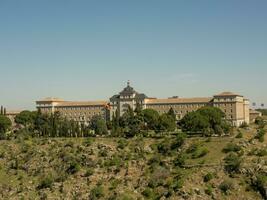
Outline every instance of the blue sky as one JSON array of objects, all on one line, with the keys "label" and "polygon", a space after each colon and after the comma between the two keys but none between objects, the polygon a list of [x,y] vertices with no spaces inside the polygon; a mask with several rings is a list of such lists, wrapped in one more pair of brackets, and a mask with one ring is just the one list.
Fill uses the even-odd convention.
[{"label": "blue sky", "polygon": [[9,109],[34,109],[35,100],[50,96],[60,97],[69,100],[106,100],[125,86],[127,80],[131,80],[132,85],[139,91],[145,93],[149,96],[166,97],[177,95],[181,97],[208,96],[224,91],[233,91],[244,95],[253,102],[267,104],[266,84],[267,64],[267,0],[226,0],[222,1],[206,0],[199,1],[181,0],[111,0],[26,0],[22,1],[14,0],[0,0],[0,104],[4,105]]}]

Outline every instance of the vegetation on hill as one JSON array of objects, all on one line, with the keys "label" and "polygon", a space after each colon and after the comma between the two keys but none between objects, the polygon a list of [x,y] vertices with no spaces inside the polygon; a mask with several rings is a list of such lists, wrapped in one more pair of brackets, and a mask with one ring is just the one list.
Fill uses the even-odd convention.
[{"label": "vegetation on hill", "polygon": [[224,119],[225,115],[219,108],[213,107],[203,107],[196,111],[188,113],[179,123],[183,131],[188,133],[189,134],[201,134],[206,136],[210,136],[214,134],[222,135],[226,133],[229,133],[230,129],[230,123],[228,122]]},{"label": "vegetation on hill", "polygon": [[[134,111],[129,108],[122,117],[115,115],[112,121],[107,122],[100,116],[94,116],[89,126],[81,125],[63,117],[57,112],[51,115],[47,115],[36,112],[23,111],[14,120],[23,127],[14,133],[10,132],[0,142],[0,199],[116,199],[195,199],[267,199],[267,177],[266,168],[267,164],[266,129],[264,121],[259,120],[248,128],[233,129],[232,134],[225,137],[198,137],[202,136],[223,135],[229,132],[229,124],[224,120],[224,116],[219,110],[207,107],[186,115],[180,124],[183,131],[179,131],[175,121],[175,115],[172,109],[167,113],[161,115],[153,110],[149,109],[142,110],[138,107]],[[11,124],[4,115],[0,115],[0,124],[7,124],[2,132],[6,134]]]},{"label": "vegetation on hill", "polygon": [[267,109],[255,109],[258,111],[262,113],[262,115],[263,115],[267,116]]},{"label": "vegetation on hill", "polygon": [[0,199],[110,199],[190,199],[259,199],[266,198],[267,177],[266,170],[267,157],[266,150],[266,139],[262,144],[256,137],[256,125],[254,129],[241,129],[244,138],[228,137],[209,138],[201,137],[187,138],[185,134],[169,135],[159,138],[146,138],[139,136],[131,138],[103,137],[65,138],[31,137],[26,129],[19,131],[8,139],[0,141]]},{"label": "vegetation on hill", "polygon": [[0,115],[0,139],[5,139],[6,135],[6,132],[11,128],[12,122],[11,123],[10,119],[3,115]]}]

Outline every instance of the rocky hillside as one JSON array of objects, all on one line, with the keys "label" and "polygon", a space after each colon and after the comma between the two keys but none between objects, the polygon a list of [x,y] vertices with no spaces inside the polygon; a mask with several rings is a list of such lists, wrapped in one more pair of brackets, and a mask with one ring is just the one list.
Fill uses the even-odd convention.
[{"label": "rocky hillside", "polygon": [[267,138],[261,142],[254,136],[258,134],[255,128],[237,130],[233,137],[213,138],[186,138],[171,136],[160,138],[134,138],[130,139],[118,138],[42,138],[18,137],[14,139],[0,141],[0,199],[111,199],[119,199],[123,200],[134,199],[230,199],[251,199],[256,200],[266,198],[267,170]]}]

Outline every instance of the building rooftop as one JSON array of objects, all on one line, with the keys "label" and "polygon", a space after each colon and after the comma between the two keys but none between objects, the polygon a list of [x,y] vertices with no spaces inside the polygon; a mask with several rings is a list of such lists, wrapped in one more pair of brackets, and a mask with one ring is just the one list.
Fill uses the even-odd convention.
[{"label": "building rooftop", "polygon": [[63,102],[64,100],[59,98],[53,97],[49,97],[36,101],[39,102]]},{"label": "building rooftop", "polygon": [[241,95],[231,92],[223,92],[221,93],[213,96],[218,97],[222,97],[227,96],[225,97],[230,96],[241,96]]},{"label": "building rooftop", "polygon": [[60,102],[55,106],[59,107],[63,107],[67,106],[65,107],[72,106],[105,106],[109,103],[106,101],[83,101],[85,102],[81,101],[63,101],[65,102]]},{"label": "building rooftop", "polygon": [[170,104],[181,103],[206,103],[210,102],[213,98],[209,97],[199,97],[195,98],[177,98],[161,99],[149,99],[145,102],[148,104],[165,104],[172,103]]}]

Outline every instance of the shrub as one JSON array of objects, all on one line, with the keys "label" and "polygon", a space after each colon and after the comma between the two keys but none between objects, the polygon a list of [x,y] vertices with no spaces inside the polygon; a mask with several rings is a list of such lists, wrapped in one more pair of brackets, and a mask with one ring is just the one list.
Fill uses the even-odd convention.
[{"label": "shrub", "polygon": [[241,158],[237,155],[233,153],[229,154],[226,158],[225,156],[224,162],[225,160],[225,170],[230,173],[237,172],[239,171],[242,161]]},{"label": "shrub", "polygon": [[143,196],[148,199],[153,199],[154,195],[154,193],[152,189],[150,188],[146,188],[142,193]]},{"label": "shrub", "polygon": [[183,154],[178,155],[174,160],[174,165],[178,167],[181,167],[186,164],[185,163],[187,156],[186,155],[182,153]]},{"label": "shrub", "polygon": [[242,150],[242,148],[236,144],[232,143],[229,143],[225,146],[227,147],[224,147],[222,151],[224,152],[222,153],[237,152],[238,152]]},{"label": "shrub", "polygon": [[90,168],[88,169],[87,169],[85,173],[85,177],[88,177],[93,175],[94,174],[94,170]]},{"label": "shrub", "polygon": [[230,190],[231,191],[234,187],[233,188],[233,184],[230,180],[226,180],[224,181],[219,185],[219,189],[225,194],[228,194]]},{"label": "shrub", "polygon": [[93,141],[93,139],[91,138],[85,138],[83,142],[84,145],[88,147],[92,145]]},{"label": "shrub", "polygon": [[104,166],[109,167],[113,166],[120,167],[122,165],[122,161],[120,157],[118,155],[114,155],[111,159],[107,160],[104,162]]},{"label": "shrub", "polygon": [[204,193],[210,196],[212,195],[213,191],[213,189],[211,185],[208,185],[206,189],[204,191],[206,192]]},{"label": "shrub", "polygon": [[38,184],[37,189],[39,189],[52,188],[53,183],[54,181],[51,175],[49,175],[47,176],[42,178],[40,181],[39,186]]},{"label": "shrub", "polygon": [[177,191],[182,188],[184,184],[184,180],[181,178],[175,178],[171,186],[174,191]]},{"label": "shrub", "polygon": [[261,117],[257,117],[255,120],[255,124],[259,125],[260,126],[264,125],[265,124],[263,118]]},{"label": "shrub", "polygon": [[243,133],[240,131],[239,131],[236,137],[237,138],[239,138],[237,139],[243,138]]},{"label": "shrub", "polygon": [[120,149],[124,149],[128,144],[128,143],[126,139],[121,139],[118,141],[118,145],[117,148]]},{"label": "shrub", "polygon": [[192,159],[195,159],[203,157],[209,153],[209,150],[206,148],[199,148],[199,149],[195,151],[192,155]]},{"label": "shrub", "polygon": [[261,142],[264,142],[264,137],[266,133],[267,132],[263,129],[259,129],[261,130],[258,130],[257,135],[256,133],[255,139],[257,139]]},{"label": "shrub", "polygon": [[255,177],[257,178],[252,182],[252,185],[255,190],[260,192],[264,199],[265,198],[266,200],[267,196],[266,190],[267,184],[267,178],[266,174],[259,174]]},{"label": "shrub", "polygon": [[68,169],[67,168],[67,173],[71,174],[75,174],[76,173],[80,170],[80,165],[76,162],[74,161],[70,163]]},{"label": "shrub", "polygon": [[108,156],[108,152],[107,149],[101,149],[99,152],[99,156],[102,157],[107,157]]},{"label": "shrub", "polygon": [[266,148],[264,149],[260,149],[257,153],[256,155],[260,157],[267,156],[267,149]]},{"label": "shrub", "polygon": [[186,153],[192,153],[196,152],[199,148],[200,144],[199,146],[199,143],[195,143],[191,145],[186,151]]},{"label": "shrub", "polygon": [[171,146],[172,149],[176,149],[181,147],[184,143],[185,142],[186,134],[182,133],[179,133],[176,137],[174,141]]},{"label": "shrub", "polygon": [[158,152],[164,155],[169,155],[171,150],[171,145],[169,139],[165,138],[164,141],[160,142],[162,143],[157,144],[157,148]]},{"label": "shrub", "polygon": [[117,179],[113,178],[115,179],[113,179],[110,181],[110,185],[109,190],[111,190],[111,191],[117,188],[120,183],[121,183],[121,180]]},{"label": "shrub", "polygon": [[89,199],[93,200],[97,200],[102,197],[104,196],[104,194],[103,187],[99,185],[98,185],[92,189],[89,196]]},{"label": "shrub", "polygon": [[215,176],[211,173],[207,173],[203,178],[203,181],[206,182],[207,182],[211,181],[214,177]]}]

